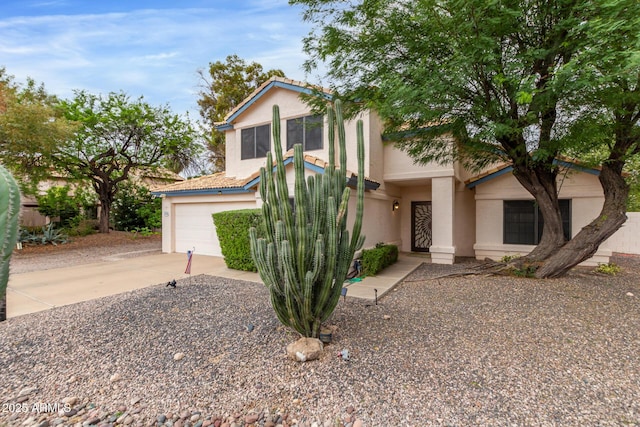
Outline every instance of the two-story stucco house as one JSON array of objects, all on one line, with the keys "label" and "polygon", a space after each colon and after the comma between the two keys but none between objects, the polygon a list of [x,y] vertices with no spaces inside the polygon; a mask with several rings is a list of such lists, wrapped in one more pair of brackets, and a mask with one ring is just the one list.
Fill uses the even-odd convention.
[{"label": "two-story stucco house", "polygon": [[[366,191],[363,232],[366,236],[365,249],[381,242],[397,244],[403,252],[429,252],[433,263],[453,264],[455,257],[499,258],[506,254],[526,254],[534,247],[539,236],[540,225],[537,210],[530,194],[523,189],[512,175],[509,165],[500,166],[475,177],[457,164],[445,166],[436,164],[416,165],[406,153],[382,141],[383,125],[374,112],[366,112],[357,117],[364,122]],[[266,165],[266,153],[273,148],[271,131],[272,107],[276,103],[280,108],[283,150],[289,150],[296,142],[304,145],[306,173],[322,173],[328,154],[326,117],[312,115],[308,106],[298,96],[311,90],[303,83],[276,77],[265,83],[233,110],[217,128],[226,135],[226,171],[165,186],[153,192],[163,198],[163,252],[185,252],[194,248],[199,254],[220,256],[221,252],[211,214],[220,211],[260,207],[261,201],[258,191],[259,168]],[[565,230],[568,235],[574,235],[598,214],[604,199],[597,177],[598,170],[579,169],[563,177],[560,193],[565,219]],[[355,120],[346,124],[348,170],[357,171]],[[602,247],[590,263],[607,262],[612,251]],[[293,192],[293,168],[291,154],[284,156],[289,166],[290,191]],[[351,210],[356,211],[354,198]]]}]

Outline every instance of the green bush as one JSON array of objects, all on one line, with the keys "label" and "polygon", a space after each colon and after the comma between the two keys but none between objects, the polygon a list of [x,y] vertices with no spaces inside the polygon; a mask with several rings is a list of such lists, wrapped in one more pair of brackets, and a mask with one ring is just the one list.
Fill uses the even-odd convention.
[{"label": "green bush", "polygon": [[97,233],[99,228],[99,224],[98,220],[92,219],[85,219],[82,215],[74,218],[70,221],[68,226],[63,229],[70,236],[85,236]]},{"label": "green bush", "polygon": [[221,212],[212,215],[221,248],[227,267],[233,269],[247,271],[258,271],[251,256],[249,232],[249,228],[256,227],[259,238],[265,235],[261,209],[246,209]]},{"label": "green bush", "polygon": [[363,273],[368,276],[375,275],[386,267],[395,263],[398,258],[398,247],[395,245],[377,244],[374,249],[364,250],[362,256],[362,261]]},{"label": "green bush", "polygon": [[56,222],[62,227],[67,227],[74,217],[78,216],[80,212],[80,208],[77,201],[70,193],[70,187],[67,185],[63,186],[55,186],[48,189],[44,195],[37,195],[36,197],[38,204],[38,210],[41,214],[49,217]]},{"label": "green bush", "polygon": [[128,182],[123,184],[118,188],[112,208],[112,216],[114,228],[121,231],[129,231],[147,228],[152,229],[161,227],[161,199],[153,197],[147,188]]}]

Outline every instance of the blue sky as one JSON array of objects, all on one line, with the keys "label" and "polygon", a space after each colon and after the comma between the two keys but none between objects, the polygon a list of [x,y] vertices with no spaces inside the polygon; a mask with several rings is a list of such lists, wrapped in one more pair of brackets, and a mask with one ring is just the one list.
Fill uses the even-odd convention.
[{"label": "blue sky", "polygon": [[207,69],[209,62],[224,61],[227,55],[236,54],[243,59],[260,63],[266,69],[281,68],[289,78],[314,82],[314,78],[305,76],[302,65],[306,57],[302,51],[302,39],[309,33],[310,25],[301,21],[301,8],[289,6],[287,0],[66,0],[1,0],[0,5],[0,65],[20,83],[28,76],[43,83],[49,92],[63,98],[71,98],[76,88],[100,95],[122,90],[133,97],[143,96],[150,105],[168,104],[175,113],[189,112],[192,119],[197,119],[198,69]]}]

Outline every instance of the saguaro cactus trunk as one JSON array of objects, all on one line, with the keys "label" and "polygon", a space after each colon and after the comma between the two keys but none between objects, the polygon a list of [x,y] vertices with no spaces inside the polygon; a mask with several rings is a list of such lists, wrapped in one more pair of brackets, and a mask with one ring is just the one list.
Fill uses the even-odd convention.
[{"label": "saguaro cactus trunk", "polygon": [[9,269],[10,259],[18,237],[19,218],[20,208],[20,195],[19,188],[16,182],[9,172],[0,164],[0,241],[1,239],[0,256],[0,321],[6,320],[7,311],[6,308],[6,294],[9,276]]},{"label": "saguaro cactus trunk", "polygon": [[[258,239],[254,228],[250,232],[252,256],[263,281],[270,291],[271,302],[279,321],[306,337],[318,337],[321,325],[333,312],[339,300],[344,281],[355,252],[363,246],[364,238],[361,233],[364,204],[364,142],[362,121],[357,122],[358,171],[356,217],[351,234],[347,229],[348,204],[351,190],[347,185],[346,148],[345,127],[339,100],[334,109],[329,106],[327,110],[328,122],[329,163],[322,174],[308,177],[305,182],[303,152],[301,144],[294,146],[294,166],[295,176],[294,209],[290,206],[280,133],[280,119],[278,106],[273,106],[273,138],[276,161],[275,177],[270,166],[274,163],[270,152],[267,156],[267,169],[261,168],[260,192],[263,202],[263,213],[267,237]],[[334,164],[336,128],[338,136],[339,152],[339,168]]]}]

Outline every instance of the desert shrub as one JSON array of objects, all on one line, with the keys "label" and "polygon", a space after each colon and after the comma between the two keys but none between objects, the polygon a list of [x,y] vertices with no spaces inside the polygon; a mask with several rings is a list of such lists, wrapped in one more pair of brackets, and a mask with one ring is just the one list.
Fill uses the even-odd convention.
[{"label": "desert shrub", "polygon": [[19,231],[18,241],[27,245],[43,245],[50,244],[54,245],[67,243],[69,240],[68,235],[62,230],[55,227],[54,223],[49,224],[37,230],[31,227],[29,229],[25,228],[21,228]]},{"label": "desert shrub", "polygon": [[217,234],[225,262],[228,268],[246,271],[258,271],[251,256],[249,232],[249,228],[256,227],[259,238],[265,235],[261,209],[246,209],[221,212],[212,215]]},{"label": "desert shrub", "polygon": [[83,215],[75,217],[64,230],[69,236],[85,236],[96,233],[99,228],[99,221],[95,219],[86,219]]},{"label": "desert shrub", "polygon": [[394,264],[398,258],[398,247],[395,245],[377,244],[375,248],[366,250],[363,251],[362,260],[363,273],[368,276],[377,274],[379,272],[390,265]]},{"label": "desert shrub", "polygon": [[611,263],[605,264],[599,264],[595,271],[599,273],[610,275],[614,275],[618,274],[621,270],[621,268],[616,264],[612,262]]},{"label": "desert shrub", "polygon": [[41,214],[49,217],[52,221],[57,223],[62,227],[66,227],[72,219],[80,214],[80,207],[74,196],[70,194],[70,187],[67,185],[63,186],[55,186],[48,189],[44,195],[37,195],[36,197],[38,204],[38,210]]},{"label": "desert shrub", "polygon": [[116,194],[112,208],[112,219],[115,230],[128,231],[145,228],[157,228],[161,227],[161,199],[153,197],[147,188],[131,183],[126,183],[120,186]]}]

